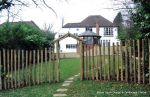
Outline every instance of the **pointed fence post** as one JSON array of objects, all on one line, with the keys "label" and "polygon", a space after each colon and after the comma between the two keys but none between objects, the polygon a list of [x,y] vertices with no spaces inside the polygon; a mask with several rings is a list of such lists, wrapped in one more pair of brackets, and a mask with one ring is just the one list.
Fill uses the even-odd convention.
[{"label": "pointed fence post", "polygon": [[80,80],[83,80],[84,72],[83,74],[84,61],[84,46],[81,40],[80,42],[80,55],[81,53],[80,58],[81,56],[80,60],[81,58],[80,71]]},{"label": "pointed fence post", "polygon": [[57,61],[56,74],[57,77],[56,78],[57,82],[59,82],[59,77],[60,73],[59,66],[60,62],[59,49],[59,41],[57,41],[56,44],[56,55]]}]

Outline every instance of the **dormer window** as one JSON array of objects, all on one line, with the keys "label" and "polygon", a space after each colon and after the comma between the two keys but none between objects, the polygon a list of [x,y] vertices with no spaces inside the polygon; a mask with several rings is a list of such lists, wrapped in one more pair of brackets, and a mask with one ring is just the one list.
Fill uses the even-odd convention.
[{"label": "dormer window", "polygon": [[86,31],[91,31],[92,33],[92,27],[86,27]]}]

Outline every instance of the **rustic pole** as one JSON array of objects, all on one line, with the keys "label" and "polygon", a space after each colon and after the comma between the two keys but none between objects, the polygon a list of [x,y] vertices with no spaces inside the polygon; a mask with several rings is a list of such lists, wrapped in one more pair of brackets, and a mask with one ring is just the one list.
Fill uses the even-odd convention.
[{"label": "rustic pole", "polygon": [[92,46],[92,80],[96,79],[95,78],[94,73],[94,43]]},{"label": "rustic pole", "polygon": [[[108,80],[110,80],[110,42],[108,42]],[[113,73],[113,77],[114,79],[114,74],[116,73]],[[115,65],[114,63],[113,65]]]},{"label": "rustic pole", "polygon": [[101,44],[99,44],[99,59],[100,71],[99,72],[100,76],[100,80],[102,80],[102,61],[101,48]]},{"label": "rustic pole", "polygon": [[125,44],[125,81],[128,82],[128,43],[127,42],[129,41],[126,41]]},{"label": "rustic pole", "polygon": [[31,57],[32,59],[31,53],[32,53],[30,49],[29,54],[29,86],[31,86],[32,81],[31,83],[32,79],[32,66],[31,59],[32,61]]},{"label": "rustic pole", "polygon": [[141,73],[140,75],[141,71],[141,58],[140,54],[141,56],[140,51],[140,40],[138,40],[138,45],[137,43],[138,47],[138,82],[140,85],[141,81]]},{"label": "rustic pole", "polygon": [[40,51],[38,49],[37,52],[37,60],[38,72],[38,80],[37,84],[41,83],[40,82],[40,64],[39,55]]},{"label": "rustic pole", "polygon": [[120,57],[121,61],[120,59],[121,69],[121,81],[125,80],[123,78],[123,64],[122,51],[122,42],[120,42]]},{"label": "rustic pole", "polygon": [[15,70],[14,68],[15,74],[14,76],[15,80],[15,89],[17,86],[17,82],[16,77],[17,79],[16,75],[17,77],[16,70],[17,69],[16,62],[17,58],[16,57],[16,50],[14,50],[14,66]]},{"label": "rustic pole", "polygon": [[113,41],[113,48],[112,52],[113,50],[112,59],[112,65],[113,69],[112,67],[113,70],[112,71],[113,79],[115,79],[115,70],[116,72],[115,67],[115,46]]},{"label": "rustic pole", "polygon": [[48,82],[47,75],[48,77],[47,72],[48,65],[47,58],[47,48],[45,48],[45,78],[46,82]]},{"label": "rustic pole", "polygon": [[144,39],[142,39],[142,72],[143,84],[145,84],[145,73],[144,69],[145,65],[145,53],[144,55],[145,51],[144,53],[144,47],[145,43],[144,45]]},{"label": "rustic pole", "polygon": [[41,56],[40,54],[41,58],[41,61],[40,66],[41,64],[40,70],[41,68],[40,77],[40,83],[43,83],[43,49],[41,49]]},{"label": "rustic pole", "polygon": [[99,72],[97,71],[99,70],[98,63],[99,59],[98,61],[98,50],[97,52],[98,48],[98,45],[95,45],[95,51],[96,55],[95,53],[96,61],[96,80],[99,80],[98,75]]},{"label": "rustic pole", "polygon": [[18,50],[18,87],[20,87],[20,50]]},{"label": "rustic pole", "polygon": [[28,71],[28,51],[26,49],[26,75],[25,73],[26,77],[26,80],[25,78],[26,84],[27,86],[28,84],[28,74],[29,76]]},{"label": "rustic pole", "polygon": [[91,79],[92,78],[91,73],[91,49],[89,45],[88,50],[89,56],[88,61],[89,59],[89,78]]},{"label": "rustic pole", "polygon": [[34,74],[33,82],[34,86],[36,83],[36,69],[35,56],[35,50],[33,50],[33,76]]},{"label": "rustic pole", "polygon": [[117,56],[117,81],[119,81],[119,45],[117,41],[117,54],[116,52]]},{"label": "rustic pole", "polygon": [[137,80],[136,73],[136,49],[135,45],[136,43],[135,42],[137,41],[133,40],[133,53],[134,57],[133,55],[134,59],[134,83],[136,83],[136,78]]},{"label": "rustic pole", "polygon": [[59,66],[60,64],[60,57],[59,52],[60,54],[59,49],[60,49],[59,45],[59,41],[57,41],[56,44],[56,52],[57,64],[56,71],[57,75],[56,80],[57,78],[57,82],[59,82],[59,80],[60,76],[59,78],[60,74]]},{"label": "rustic pole", "polygon": [[52,56],[51,51],[52,50],[50,46],[49,51],[49,84],[52,80],[52,69],[51,71],[52,67],[50,66],[52,66],[51,61]]},{"label": "rustic pole", "polygon": [[[24,69],[24,50],[21,51],[22,55],[22,78],[23,76],[22,80],[26,79],[25,78]],[[23,84],[24,86],[24,83]]]},{"label": "rustic pole", "polygon": [[10,87],[10,83],[9,82],[11,81],[9,80],[11,76],[10,75],[10,71],[9,73],[10,68],[10,64],[9,53],[9,49],[7,49],[7,73],[8,77],[7,82],[7,86],[8,90]]},{"label": "rustic pole", "polygon": [[13,50],[11,49],[10,61],[12,62],[10,62],[11,68],[11,88],[13,88],[13,74],[14,76],[13,71]]},{"label": "rustic pole", "polygon": [[85,62],[86,66],[86,78],[88,81],[88,71],[89,73],[88,68],[88,52],[87,45],[85,43],[85,47],[86,59],[86,64]]},{"label": "rustic pole", "polygon": [[132,77],[133,79],[132,72],[132,50],[131,46],[132,44],[130,40],[129,42],[129,59],[130,71],[130,80],[132,83]]},{"label": "rustic pole", "polygon": [[103,59],[104,71],[104,80],[106,80],[106,68],[105,55],[105,43],[103,43]]},{"label": "rustic pole", "polygon": [[80,72],[80,80],[83,80],[83,75],[84,77],[83,70],[84,65],[83,67],[84,63],[84,50],[83,43],[84,42],[80,41],[80,52],[81,56],[80,54],[81,59]]}]

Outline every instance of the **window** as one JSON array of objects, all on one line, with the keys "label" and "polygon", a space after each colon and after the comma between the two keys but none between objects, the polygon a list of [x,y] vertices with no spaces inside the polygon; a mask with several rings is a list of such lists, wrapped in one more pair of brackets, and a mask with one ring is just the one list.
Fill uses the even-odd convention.
[{"label": "window", "polygon": [[66,44],[66,49],[76,49],[77,48],[77,44]]},{"label": "window", "polygon": [[104,36],[113,36],[113,28],[111,27],[105,27],[104,30]]},{"label": "window", "polygon": [[92,31],[92,28],[90,27],[86,27],[86,31]]}]

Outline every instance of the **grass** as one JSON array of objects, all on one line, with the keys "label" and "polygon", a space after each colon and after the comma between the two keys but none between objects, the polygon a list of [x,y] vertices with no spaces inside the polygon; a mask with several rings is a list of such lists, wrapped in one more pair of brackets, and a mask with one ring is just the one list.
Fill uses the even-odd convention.
[{"label": "grass", "polygon": [[107,82],[97,81],[78,81],[80,80],[76,81],[69,87],[67,94],[70,95],[67,97],[150,97],[150,87],[148,86],[133,84],[124,83],[120,82],[109,82],[105,81]]},{"label": "grass", "polygon": [[[13,89],[0,91],[0,97],[52,97],[52,96],[55,92],[57,88],[61,86],[63,81],[68,78],[74,75],[74,74],[78,74],[80,69],[78,68],[80,68],[79,59],[61,59],[60,62],[60,83],[50,84],[45,83],[45,84],[38,85],[32,86],[28,86],[23,88]],[[43,65],[43,69],[44,71],[44,66],[46,65]]]}]

